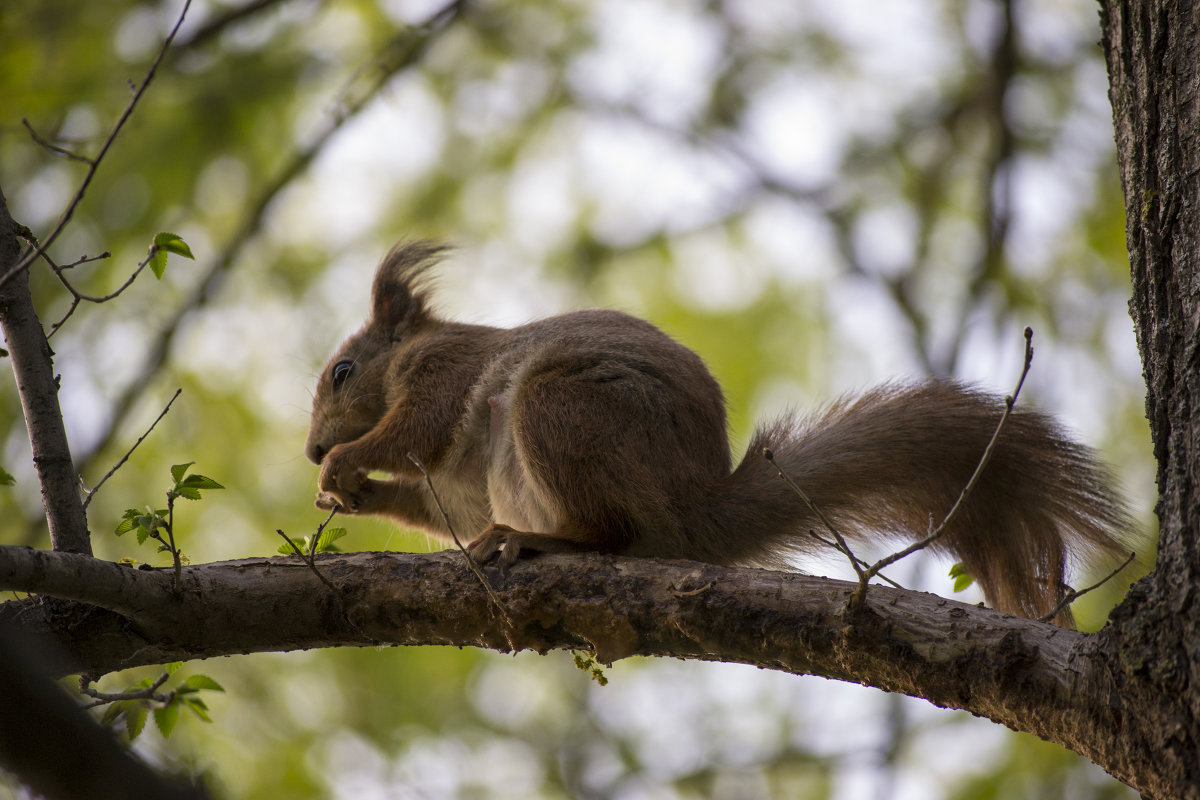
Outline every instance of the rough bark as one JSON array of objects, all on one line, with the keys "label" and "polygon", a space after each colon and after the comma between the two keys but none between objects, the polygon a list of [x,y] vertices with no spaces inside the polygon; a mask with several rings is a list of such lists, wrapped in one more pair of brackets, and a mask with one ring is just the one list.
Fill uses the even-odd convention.
[{"label": "rough bark", "polygon": [[[1200,335],[1200,12],[1194,2],[1113,0],[1102,5],[1102,27],[1127,220],[1127,236],[1134,295],[1130,306],[1147,382],[1147,408],[1158,466],[1160,541],[1156,569],[1130,595],[1113,616],[1113,624],[1106,634],[1118,692],[1130,710],[1147,698],[1164,709],[1165,717],[1133,716],[1114,734],[1115,759],[1125,763],[1114,772],[1151,797],[1200,798],[1200,627],[1197,590],[1200,585]],[[1177,698],[1174,706],[1161,703],[1161,698]]]},{"label": "rough bark", "polygon": [[[55,550],[91,555],[91,545],[58,399],[58,384],[53,372],[52,353],[31,300],[27,271],[21,270],[0,285],[0,323],[8,348],[30,438],[52,544]],[[9,213],[4,195],[0,191],[0,275],[6,275],[18,261],[20,253],[18,226]]]},{"label": "rough bark", "polygon": [[100,673],[133,666],[260,651],[385,644],[479,646],[499,650],[589,649],[605,664],[634,654],[749,663],[760,667],[858,682],[925,698],[943,707],[961,708],[1091,753],[1096,732],[1091,708],[1112,703],[1108,674],[1091,669],[1095,637],[918,592],[872,586],[866,610],[848,623],[845,609],[854,584],[796,574],[647,559],[574,555],[542,556],[487,575],[506,611],[499,615],[459,552],[432,554],[363,553],[322,557],[317,563],[325,584],[297,557],[243,560],[185,568],[183,596],[172,595],[170,570],[138,570],[85,557],[19,548],[0,548],[0,586],[70,599],[51,615],[40,613],[34,600],[0,610],[0,617],[44,636],[52,631],[66,656],[53,666],[56,672]]}]

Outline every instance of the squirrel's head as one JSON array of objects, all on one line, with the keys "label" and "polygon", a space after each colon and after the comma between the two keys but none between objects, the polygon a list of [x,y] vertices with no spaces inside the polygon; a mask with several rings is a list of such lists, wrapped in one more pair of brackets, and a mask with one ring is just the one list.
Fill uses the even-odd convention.
[{"label": "squirrel's head", "polygon": [[404,344],[431,322],[427,303],[428,289],[424,276],[445,248],[433,243],[419,241],[398,244],[384,257],[373,282],[371,316],[363,328],[346,340],[324,368],[317,383],[305,452],[313,463],[319,464],[334,445],[357,439],[376,425],[388,408],[391,398],[387,398],[387,378],[393,358]]}]

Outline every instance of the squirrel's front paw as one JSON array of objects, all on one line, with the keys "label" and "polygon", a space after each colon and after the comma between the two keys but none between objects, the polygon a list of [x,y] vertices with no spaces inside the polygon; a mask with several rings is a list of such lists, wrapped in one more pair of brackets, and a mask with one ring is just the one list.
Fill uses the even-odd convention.
[{"label": "squirrel's front paw", "polygon": [[372,481],[367,476],[367,471],[353,465],[347,455],[343,446],[339,445],[333,448],[322,461],[322,465],[318,482],[317,507],[326,510],[332,510],[336,505],[345,511],[352,513],[361,510],[367,499]]}]

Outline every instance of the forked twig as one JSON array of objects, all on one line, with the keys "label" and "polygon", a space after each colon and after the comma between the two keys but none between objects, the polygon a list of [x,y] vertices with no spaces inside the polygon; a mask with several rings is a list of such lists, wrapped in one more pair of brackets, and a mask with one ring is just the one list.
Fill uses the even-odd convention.
[{"label": "forked twig", "polygon": [[965,503],[991,458],[1000,435],[1011,413],[1031,367],[1033,354],[1032,340],[1033,330],[1027,326],[1024,330],[1025,348],[1023,368],[1013,393],[1005,398],[1005,408],[989,441],[970,478],[959,494],[955,502],[938,527],[930,532],[926,537],[899,551],[883,558],[861,573],[859,585],[850,602],[850,611],[857,611],[864,602],[869,578],[877,574],[879,570],[915,552],[924,549],[942,537]]},{"label": "forked twig", "polygon": [[329,590],[337,604],[342,617],[346,624],[368,641],[378,644],[379,640],[369,634],[351,618],[341,590],[320,571],[315,562],[320,536],[341,508],[336,506],[318,527],[310,542],[309,550],[307,554],[281,529],[276,529],[276,533],[281,536],[291,548],[307,565],[314,574]]},{"label": "forked twig", "polygon": [[1106,576],[1097,582],[1083,589],[1077,590],[1068,587],[1068,592],[1052,610],[1038,619],[1038,621],[1049,622],[1068,606],[1083,595],[1096,589],[1114,578],[1134,561],[1137,555],[1136,551],[1132,551],[1127,559],[1120,565]]},{"label": "forked twig", "polygon": [[[775,459],[773,451],[769,448],[764,448],[763,453],[764,458],[776,469],[780,476],[799,497],[822,524],[835,538],[835,542],[828,541],[811,530],[810,533],[814,538],[847,556],[860,582],[863,580],[864,568],[869,566],[866,562],[855,555],[840,532],[809,496],[801,488],[782,468]],[[878,573],[878,577],[897,588],[902,588],[899,584],[886,576]]]},{"label": "forked twig", "polygon": [[129,700],[151,700],[162,703],[169,703],[175,692],[159,694],[157,690],[163,686],[170,677],[170,672],[163,672],[147,687],[131,691],[110,693],[100,691],[92,687],[92,679],[87,674],[81,674],[78,679],[78,688],[81,693],[94,699],[92,702],[84,704],[81,708],[88,709],[115,702]]},{"label": "forked twig", "polygon": [[[341,601],[341,595],[337,588],[317,567],[315,563],[316,545],[321,533],[337,512],[337,507],[330,512],[326,520],[319,526],[312,540],[307,554],[281,529],[276,529],[276,533],[282,537],[297,555],[301,557],[320,581]],[[343,605],[343,615],[349,620]]]},{"label": "forked twig", "polygon": [[414,452],[408,451],[407,457],[423,474],[426,484],[440,512],[454,542],[465,558],[468,566],[477,578],[509,627],[515,631],[515,625],[506,608],[494,591],[479,565],[459,539],[451,524],[448,514],[441,501],[433,485],[429,471],[419,457]]}]

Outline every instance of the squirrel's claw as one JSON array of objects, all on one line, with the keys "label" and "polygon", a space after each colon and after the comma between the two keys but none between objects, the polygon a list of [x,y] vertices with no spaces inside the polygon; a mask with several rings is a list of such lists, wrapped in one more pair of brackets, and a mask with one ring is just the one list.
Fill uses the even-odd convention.
[{"label": "squirrel's claw", "polygon": [[493,523],[476,538],[469,543],[467,547],[470,554],[478,563],[485,564],[499,557],[498,565],[503,570],[515,563],[520,553],[521,547],[518,540],[522,537],[521,533],[506,525]]}]

